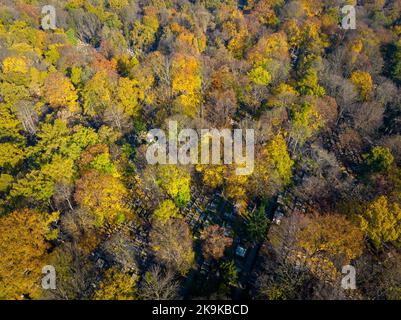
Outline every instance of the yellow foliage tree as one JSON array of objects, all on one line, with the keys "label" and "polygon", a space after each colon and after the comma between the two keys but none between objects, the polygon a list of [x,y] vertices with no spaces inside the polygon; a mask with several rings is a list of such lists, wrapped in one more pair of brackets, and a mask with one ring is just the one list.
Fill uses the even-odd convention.
[{"label": "yellow foliage tree", "polygon": [[116,97],[118,101],[118,108],[120,108],[122,112],[128,116],[135,116],[139,110],[139,106],[140,102],[144,100],[144,92],[142,88],[137,80],[131,80],[127,78],[121,77],[118,82]]},{"label": "yellow foliage tree", "polygon": [[186,55],[180,53],[173,56],[172,67],[172,92],[176,97],[174,103],[175,109],[181,113],[193,117],[197,114],[198,108],[200,101],[201,78],[200,75],[200,67],[196,58],[192,56]]},{"label": "yellow foliage tree", "polygon": [[12,167],[13,167],[18,163],[24,158],[24,150],[19,146],[15,144],[11,143],[1,143],[0,146],[0,167],[4,167],[8,165]]},{"label": "yellow foliage tree", "polygon": [[306,263],[314,274],[320,278],[328,280],[334,280],[338,275],[337,270],[343,266],[348,264],[354,259],[360,256],[363,251],[363,234],[359,228],[347,220],[344,216],[337,214],[329,214],[325,215],[316,215],[309,219],[305,227],[300,230],[297,235],[297,244],[300,249],[304,251],[304,255],[306,259]]},{"label": "yellow foliage tree", "polygon": [[130,211],[126,205],[125,199],[127,195],[127,191],[125,187],[118,178],[112,176],[112,175],[101,173],[95,170],[90,170],[83,175],[76,183],[75,199],[82,207],[90,210],[96,217],[98,225],[102,225],[105,220],[112,223],[123,221],[130,213]]},{"label": "yellow foliage tree", "polygon": [[21,57],[6,57],[3,61],[3,71],[5,74],[17,72],[15,73],[22,73],[24,74],[28,72],[28,69],[27,64],[25,59]]},{"label": "yellow foliage tree", "polygon": [[156,209],[154,212],[154,218],[159,221],[164,222],[165,222],[171,218],[176,217],[180,217],[178,208],[176,206],[173,201],[168,199],[160,203],[160,204]]},{"label": "yellow foliage tree", "polygon": [[195,166],[197,171],[202,173],[202,180],[205,185],[213,189],[220,186],[224,184],[224,179],[227,169],[228,168],[224,165],[203,165],[199,164]]},{"label": "yellow foliage tree", "polygon": [[104,71],[99,71],[86,83],[84,88],[82,94],[84,100],[83,105],[84,113],[90,116],[94,116],[102,114],[105,109],[110,106],[112,99],[112,86],[109,80],[108,74]]},{"label": "yellow foliage tree", "polygon": [[42,277],[41,272],[46,263],[48,244],[46,241],[49,237],[49,224],[58,218],[58,213],[54,213],[50,215],[40,213],[36,211],[28,209],[24,209],[19,211],[15,211],[7,215],[0,218],[0,254],[1,258],[0,271],[0,299],[8,299],[39,298],[41,294],[40,281]]},{"label": "yellow foliage tree", "polygon": [[306,13],[309,17],[320,16],[323,10],[324,6],[324,1],[320,0],[301,0],[301,4]]},{"label": "yellow foliage tree", "polygon": [[77,100],[78,97],[75,89],[70,80],[59,72],[54,72],[49,74],[45,81],[44,88],[44,94],[49,104],[56,108],[66,108],[73,113],[78,111],[78,107]]},{"label": "yellow foliage tree", "polygon": [[123,273],[115,268],[110,268],[105,272],[104,277],[100,283],[99,286],[94,295],[94,300],[132,300],[136,299],[136,288],[137,276]]},{"label": "yellow foliage tree", "polygon": [[266,183],[262,187],[274,191],[290,182],[292,175],[291,169],[294,163],[288,152],[286,141],[281,133],[277,134],[273,140],[269,142],[263,150],[261,157],[257,162],[255,167],[257,175]]},{"label": "yellow foliage tree", "polygon": [[185,170],[174,165],[164,165],[159,168],[157,174],[157,182],[160,187],[174,200],[178,207],[182,207],[186,205],[190,200],[190,182],[191,178],[189,173]]},{"label": "yellow foliage tree", "polygon": [[361,101],[365,101],[369,99],[372,93],[373,89],[373,82],[371,77],[369,73],[361,71],[356,71],[351,74],[351,80],[354,85],[358,91],[360,96]]},{"label": "yellow foliage tree", "polygon": [[370,204],[364,214],[358,216],[362,230],[366,233],[376,247],[379,248],[386,242],[393,242],[399,245],[401,244],[401,209],[397,203],[389,203],[388,199],[384,196],[381,196]]}]

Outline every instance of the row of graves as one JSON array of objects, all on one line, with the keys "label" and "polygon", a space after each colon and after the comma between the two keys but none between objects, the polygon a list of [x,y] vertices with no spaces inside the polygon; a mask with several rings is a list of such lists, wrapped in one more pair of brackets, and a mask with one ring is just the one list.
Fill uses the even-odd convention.
[{"label": "row of graves", "polygon": [[139,224],[133,221],[125,221],[113,229],[113,232],[109,233],[103,240],[101,244],[92,254],[92,260],[95,261],[96,265],[99,269],[106,269],[111,266],[116,265],[122,270],[126,272],[131,272],[139,275],[140,271],[138,270],[145,270],[149,265],[151,258],[149,250],[149,235],[150,229],[148,225],[144,224]]},{"label": "row of graves", "polygon": [[[308,209],[312,204],[299,197],[295,192],[293,187],[287,188],[277,196],[275,210],[273,210],[273,214],[266,213],[269,218],[274,224],[279,225],[284,217],[290,215],[294,213],[306,213]],[[296,171],[293,171],[293,186],[301,185],[303,181],[308,175],[308,169],[306,166],[302,166],[301,168]]]},{"label": "row of graves", "polygon": [[[193,297],[210,297],[207,293],[215,292],[222,278],[221,271],[219,267],[223,261],[233,261],[236,267],[239,278],[237,286],[232,292],[232,296],[236,295],[236,291],[244,289],[249,275],[257,255],[257,247],[246,239],[246,232],[243,230],[246,223],[245,219],[239,213],[236,207],[228,200],[224,196],[221,191],[217,191],[211,194],[194,188],[191,192],[191,200],[187,207],[183,209],[183,214],[184,218],[192,228],[193,234],[195,240],[196,262],[195,268],[188,277],[187,286],[192,287],[183,289],[187,293],[186,298]],[[201,239],[200,241],[201,233],[208,225],[218,225],[223,228],[225,236],[232,238],[232,244],[230,248],[226,249],[225,256],[218,261],[204,259],[202,254]]]},{"label": "row of graves", "polygon": [[[150,239],[149,241],[150,226],[149,221],[151,213],[150,205],[151,199],[146,189],[143,191],[139,188],[131,188],[137,193],[133,195],[133,201],[128,204],[137,219],[133,220],[127,220],[121,223],[110,226],[107,223],[103,226],[104,230],[103,234],[105,235],[100,245],[91,255],[91,259],[95,264],[99,271],[104,270],[112,266],[117,266],[124,271],[141,277],[151,264],[152,260],[152,255],[150,251]],[[136,182],[140,183],[139,178],[134,177]]]},{"label": "row of graves", "polygon": [[[301,185],[308,176],[309,175],[309,171],[306,165],[293,171],[293,184],[277,195],[274,208],[271,212],[266,212],[267,217],[272,221],[272,226],[281,224],[283,219],[294,214],[305,214],[313,209],[313,205],[312,201],[306,200],[298,195],[295,190],[297,185]],[[257,286],[257,281],[260,270],[263,270],[266,257],[259,255],[255,257],[255,262],[252,269],[249,274],[247,285],[247,290],[252,297],[256,294],[255,289]],[[270,249],[267,243],[260,244],[259,250],[265,251]]]}]

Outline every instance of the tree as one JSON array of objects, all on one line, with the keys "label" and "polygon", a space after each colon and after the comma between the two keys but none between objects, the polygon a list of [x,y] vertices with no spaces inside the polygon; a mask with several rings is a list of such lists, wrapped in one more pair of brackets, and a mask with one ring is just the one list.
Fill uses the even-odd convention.
[{"label": "tree", "polygon": [[130,121],[133,117],[137,116],[140,109],[140,105],[145,98],[144,86],[137,80],[133,80],[122,77],[119,78],[117,86],[113,90],[113,94],[110,103],[105,104],[104,115],[104,120],[112,126],[121,131],[130,127]]},{"label": "tree", "polygon": [[90,145],[98,143],[99,137],[93,128],[88,128],[81,125],[74,126],[73,128],[68,128],[66,123],[57,118],[53,124],[47,123],[43,124],[37,134],[37,143],[27,151],[30,156],[34,157],[39,164],[50,162],[53,156],[57,154],[74,161],[78,159],[83,149]]},{"label": "tree", "polygon": [[378,172],[381,172],[387,170],[391,166],[394,161],[394,158],[391,152],[388,148],[380,146],[376,146],[371,149],[369,154],[365,154],[364,156],[366,163],[370,170]]},{"label": "tree", "polygon": [[170,219],[163,223],[156,223],[150,235],[151,240],[151,244],[155,253],[156,259],[170,268],[184,275],[189,271],[194,262],[193,242],[190,230],[186,222],[181,219]]},{"label": "tree", "polygon": [[251,81],[258,85],[268,85],[271,81],[271,76],[267,70],[260,66],[257,66],[250,70],[250,71],[248,74],[249,77]]},{"label": "tree", "polygon": [[158,265],[153,265],[148,272],[146,272],[140,288],[140,298],[147,300],[169,300],[176,299],[178,295],[177,293],[178,289],[178,283],[175,279],[175,273],[169,269],[163,269]]},{"label": "tree", "polygon": [[135,241],[126,230],[122,229],[111,234],[108,239],[101,244],[101,248],[104,253],[105,259],[120,270],[125,273],[137,273],[139,269],[138,264],[138,254],[135,247]]},{"label": "tree", "polygon": [[59,155],[55,155],[50,163],[44,164],[40,170],[33,170],[24,177],[20,179],[14,184],[10,194],[13,197],[23,196],[28,199],[33,199],[44,202],[50,199],[54,192],[55,185],[58,183],[62,183],[69,184],[74,173],[72,160],[63,158]]},{"label": "tree", "polygon": [[6,57],[3,61],[3,71],[5,74],[12,73],[22,73],[24,74],[28,72],[28,67],[26,61],[23,57]]},{"label": "tree", "polygon": [[201,233],[201,238],[203,242],[202,247],[203,254],[206,259],[220,259],[224,254],[225,249],[232,244],[232,238],[225,236],[225,229],[217,225],[210,225],[204,229]]},{"label": "tree", "polygon": [[285,290],[291,295],[297,294],[295,290],[299,290],[299,286],[309,278],[313,277],[320,283],[329,283],[333,285],[339,280],[341,268],[360,256],[363,251],[363,234],[359,228],[343,216],[335,213],[321,215],[317,214],[305,215],[297,213],[293,213],[290,217],[285,217],[279,225],[273,225],[269,231],[269,235],[270,243],[274,249],[273,252],[276,256],[276,263],[278,263],[279,274],[285,279]]},{"label": "tree", "polygon": [[257,242],[261,242],[265,240],[267,235],[268,228],[270,223],[269,219],[266,217],[265,206],[266,205],[261,205],[259,208],[252,213],[251,214],[248,221],[247,222],[247,231],[251,240]]},{"label": "tree", "polygon": [[206,165],[198,164],[197,163],[196,168],[197,171],[202,173],[202,180],[205,185],[213,189],[223,185],[224,181],[224,178],[227,170],[227,166],[225,165]]},{"label": "tree", "polygon": [[347,220],[344,216],[337,214],[327,214],[325,215],[317,215],[310,218],[306,227],[301,230],[298,235],[298,245],[305,251],[311,262],[316,258],[325,260],[330,265],[341,267],[350,263],[350,261],[358,257],[362,254],[363,246],[363,235],[359,228]]},{"label": "tree", "polygon": [[286,35],[282,32],[276,32],[278,33],[267,34],[267,33],[260,38],[255,46],[249,50],[248,59],[253,62],[253,70],[259,70],[259,74],[264,70],[265,77],[268,73],[273,81],[279,81],[284,79],[288,71],[290,59],[289,54],[289,48]]},{"label": "tree", "polygon": [[237,286],[238,282],[238,273],[237,268],[235,265],[234,261],[226,261],[222,263],[221,264],[220,268],[221,267],[223,279],[225,284],[231,286]]},{"label": "tree", "polygon": [[136,298],[136,287],[137,276],[133,275],[126,274],[114,268],[109,268],[111,269],[106,270],[97,290],[96,291],[93,298],[96,300],[132,300]]},{"label": "tree", "polygon": [[88,254],[94,250],[98,246],[101,239],[101,235],[99,231],[96,227],[96,217],[92,213],[87,210],[81,209],[76,209],[65,213],[61,216],[60,220],[61,232],[65,235],[69,237],[76,246],[66,251],[78,250],[84,254]]},{"label": "tree", "polygon": [[300,106],[294,106],[291,111],[291,115],[292,125],[291,129],[289,133],[292,139],[292,144],[293,150],[296,150],[298,146],[302,146],[309,138],[311,138],[322,125],[321,117],[317,111],[315,105],[309,102],[305,102]]},{"label": "tree", "polygon": [[248,175],[237,175],[235,171],[237,169],[232,168],[227,176],[225,181],[226,183],[224,187],[224,191],[228,198],[233,200],[234,204],[241,214],[245,214],[248,203],[248,197],[247,190],[249,187],[249,179]]},{"label": "tree", "polygon": [[47,251],[49,247],[48,239],[54,238],[55,234],[49,230],[49,224],[58,218],[58,213],[47,214],[28,209],[23,209],[9,214],[0,218],[0,250],[2,258],[2,262],[0,266],[0,298],[5,299],[39,298],[41,294],[40,281],[42,277],[41,270],[46,265],[47,255]]},{"label": "tree", "polygon": [[[283,5],[283,1],[281,0],[274,0],[276,1],[268,0],[262,0],[256,2],[253,9],[250,14],[257,19],[259,23],[264,24],[262,25],[273,26],[275,25],[280,21],[275,12],[275,8],[276,9]],[[248,1],[249,4],[252,1]]]},{"label": "tree", "polygon": [[85,86],[82,91],[83,103],[83,113],[93,117],[96,116],[102,116],[106,108],[109,108],[112,101],[112,85],[108,76],[105,71],[99,71],[88,81],[86,82]]},{"label": "tree", "polygon": [[109,222],[122,222],[130,213],[130,212],[125,203],[125,199],[127,196],[127,190],[118,178],[112,176],[107,174],[101,173],[95,170],[88,170],[76,183],[76,189],[74,197],[77,202],[84,208],[88,209],[96,216],[97,224],[102,225],[106,219]]},{"label": "tree", "polygon": [[256,160],[254,173],[252,179],[252,190],[254,190],[255,194],[270,196],[279,190],[291,181],[292,173],[292,167],[294,162],[290,157],[285,139],[281,133],[279,133],[264,147]]},{"label": "tree", "polygon": [[144,9],[145,13],[142,19],[142,22],[138,20],[135,20],[132,31],[132,35],[131,35],[134,47],[138,50],[145,51],[155,42],[156,38],[156,34],[159,27],[159,23],[155,8],[153,7],[148,7]]},{"label": "tree", "polygon": [[271,300],[300,299],[304,297],[302,290],[305,283],[310,283],[311,277],[309,272],[303,255],[299,254],[298,237],[300,230],[307,225],[306,217],[296,212],[288,216],[284,217],[279,225],[273,224],[269,230],[269,242],[263,245],[261,249],[261,259],[262,257],[261,269],[258,273],[258,277],[256,285],[257,290],[260,297]]},{"label": "tree", "polygon": [[184,168],[173,165],[163,165],[158,168],[157,173],[157,183],[161,188],[165,192],[174,200],[175,204],[179,207],[184,207],[189,203],[190,199],[190,176],[188,172]]},{"label": "tree", "polygon": [[381,249],[386,242],[393,242],[399,246],[401,239],[401,209],[397,203],[390,203],[386,196],[381,196],[369,204],[365,212],[357,217],[359,221],[362,229],[372,241],[374,246]]},{"label": "tree", "polygon": [[116,99],[118,103],[118,107],[122,109],[122,110],[126,115],[131,117],[136,116],[139,110],[140,103],[145,99],[144,94],[145,96],[143,89],[140,85],[139,81],[135,79],[132,80],[127,78],[121,77],[118,81],[116,92]]},{"label": "tree", "polygon": [[18,118],[21,122],[24,128],[24,130],[31,134],[36,134],[36,133],[38,118],[37,112],[35,106],[31,102],[24,100],[22,100],[18,103],[17,108],[17,116]]},{"label": "tree", "polygon": [[94,269],[95,267],[94,263],[88,257],[87,252],[81,248],[80,244],[77,244],[73,242],[65,242],[53,250],[49,256],[48,260],[48,264],[54,266],[56,273],[56,289],[48,290],[43,291],[43,298],[49,299],[66,300],[81,300],[88,299],[92,296],[93,290],[93,284],[98,276]]},{"label": "tree", "polygon": [[192,117],[196,116],[198,111],[200,100],[199,96],[201,87],[200,67],[195,57],[179,53],[173,57],[171,70],[172,82],[172,92],[176,97],[174,103],[175,110],[179,113]]},{"label": "tree", "polygon": [[313,1],[302,0],[301,3],[302,8],[304,9],[306,14],[310,17],[316,16],[320,16],[324,8],[324,3],[320,0],[311,0]]},{"label": "tree", "polygon": [[387,68],[389,76],[392,78],[395,83],[400,84],[401,82],[401,43],[396,42],[389,45],[388,44],[387,53],[387,63],[388,67]]},{"label": "tree", "polygon": [[324,88],[319,85],[318,84],[318,79],[317,72],[316,70],[311,68],[307,71],[305,75],[298,83],[298,90],[301,95],[308,95],[320,97],[323,97],[326,93]]},{"label": "tree", "polygon": [[174,202],[168,199],[160,203],[159,205],[154,212],[153,216],[156,220],[164,223],[170,219],[171,218],[180,217],[179,211],[177,207],[175,206]]},{"label": "tree", "polygon": [[68,109],[72,113],[78,112],[78,108],[77,99],[78,97],[74,87],[69,79],[57,71],[49,74],[45,81],[44,86],[44,92],[46,99],[50,105],[56,108],[64,108]]},{"label": "tree", "polygon": [[19,146],[15,144],[5,142],[7,143],[1,143],[0,146],[0,167],[13,167],[15,166],[24,159],[24,150]]},{"label": "tree", "polygon": [[372,93],[373,89],[373,82],[370,74],[366,72],[358,71],[356,71],[351,74],[351,80],[354,85],[359,93],[360,99],[363,101],[367,101],[370,97]]}]

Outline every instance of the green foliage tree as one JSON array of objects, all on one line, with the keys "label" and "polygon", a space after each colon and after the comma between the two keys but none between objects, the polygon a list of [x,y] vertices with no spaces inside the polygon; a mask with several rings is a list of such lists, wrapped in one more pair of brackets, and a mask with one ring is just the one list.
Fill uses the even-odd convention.
[{"label": "green foliage tree", "polygon": [[183,168],[172,165],[163,165],[158,168],[157,177],[157,182],[160,187],[172,198],[178,207],[183,207],[189,203],[190,199],[190,176],[188,172]]},{"label": "green foliage tree", "polygon": [[251,214],[248,221],[247,222],[247,231],[251,240],[257,242],[261,242],[265,240],[267,235],[268,228],[270,223],[269,219],[266,216],[265,209],[265,205],[261,205],[259,208],[252,213]]},{"label": "green foliage tree", "polygon": [[390,168],[390,167],[394,161],[394,158],[391,152],[388,148],[380,146],[376,146],[372,147],[369,154],[365,154],[364,156],[366,164],[371,171],[380,172],[384,171]]},{"label": "green foliage tree", "polygon": [[234,261],[224,261],[226,262],[222,262],[220,266],[222,271],[222,275],[224,283],[228,285],[233,287],[237,286],[238,282],[238,273],[237,268],[235,265]]}]

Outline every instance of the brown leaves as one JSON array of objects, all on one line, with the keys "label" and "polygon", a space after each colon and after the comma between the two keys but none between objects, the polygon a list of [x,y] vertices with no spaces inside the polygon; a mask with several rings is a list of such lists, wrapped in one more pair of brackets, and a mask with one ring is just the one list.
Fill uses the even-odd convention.
[{"label": "brown leaves", "polygon": [[224,254],[225,249],[230,246],[231,246],[233,239],[224,235],[225,229],[217,225],[212,225],[204,229],[201,234],[201,238],[203,241],[203,254],[206,259],[217,259],[221,258]]}]

